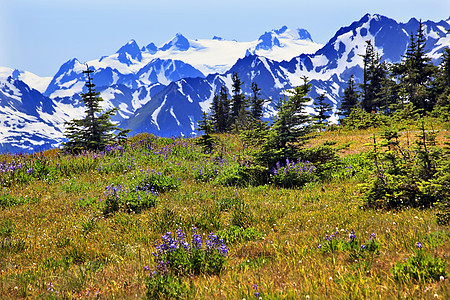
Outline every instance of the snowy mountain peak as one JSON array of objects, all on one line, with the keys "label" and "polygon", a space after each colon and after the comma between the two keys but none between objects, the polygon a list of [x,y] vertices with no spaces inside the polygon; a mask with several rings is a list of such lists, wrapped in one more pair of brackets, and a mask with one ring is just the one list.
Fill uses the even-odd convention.
[{"label": "snowy mountain peak", "polygon": [[189,40],[182,35],[181,33],[177,33],[176,36],[160,48],[159,50],[164,51],[166,51],[170,49],[175,50],[182,51],[186,51],[189,49],[190,45]]},{"label": "snowy mountain peak", "polygon": [[313,42],[312,38],[309,32],[305,29],[301,28],[297,28],[296,30],[292,30],[287,27],[288,26],[283,26],[283,27],[277,30],[272,31],[280,37],[289,38],[296,40],[304,40],[308,41]]},{"label": "snowy mountain peak", "polygon": [[144,47],[142,47],[141,51],[145,51],[151,54],[155,54],[158,50],[157,46],[152,42],[153,43],[151,43]]},{"label": "snowy mountain peak", "polygon": [[271,49],[276,46],[281,48],[281,44],[279,40],[272,30],[272,32],[271,32],[267,32],[260,36],[259,40],[257,41],[259,42],[257,46],[256,45],[255,50],[267,50]]},{"label": "snowy mountain peak", "polygon": [[269,32],[265,32],[264,34],[259,37],[258,43],[254,50],[269,50],[275,47],[284,47],[288,44],[292,43],[309,42],[313,42],[310,34],[307,30],[298,28],[295,30],[289,29],[286,25],[277,30],[273,30]]},{"label": "snowy mountain peak", "polygon": [[142,56],[141,51],[135,40],[130,40],[130,41],[119,49],[116,53],[120,54],[119,55],[119,61],[123,63],[129,64],[130,62],[130,58],[140,61],[142,60]]}]

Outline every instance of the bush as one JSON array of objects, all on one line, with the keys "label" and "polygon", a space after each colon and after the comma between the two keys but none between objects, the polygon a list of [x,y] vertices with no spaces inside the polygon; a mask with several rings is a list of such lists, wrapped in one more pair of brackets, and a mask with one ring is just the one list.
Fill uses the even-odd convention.
[{"label": "bush", "polygon": [[146,298],[151,300],[155,299],[180,299],[187,298],[188,289],[181,279],[171,274],[155,273],[146,278],[146,288],[147,286]]},{"label": "bush", "polygon": [[342,167],[342,161],[336,152],[347,146],[341,148],[337,148],[331,147],[337,143],[335,142],[328,142],[328,141],[323,144],[315,147],[305,148],[299,151],[298,156],[304,161],[309,162],[314,165],[315,171],[316,176],[322,180],[331,179],[336,172]]},{"label": "bush", "polygon": [[421,283],[429,283],[435,281],[437,281],[446,276],[446,263],[442,258],[434,257],[424,252],[423,246],[419,241],[416,246],[417,248],[413,257],[397,262],[391,272],[394,277],[394,279],[400,282],[409,282],[411,281]]},{"label": "bush", "polygon": [[225,243],[230,244],[245,242],[257,239],[262,238],[263,234],[252,227],[245,228],[245,229],[241,227],[232,225],[226,229],[217,232],[217,236],[223,239]]},{"label": "bush", "polygon": [[177,230],[176,237],[172,237],[172,233],[168,232],[163,236],[161,242],[157,241],[155,243],[157,251],[153,254],[156,264],[156,272],[164,273],[167,272],[177,276],[180,275],[182,276],[191,274],[219,274],[223,268],[228,254],[227,248],[222,239],[211,233],[205,243],[205,247],[203,247],[201,235],[196,232],[195,226],[192,230],[192,235],[191,244],[185,241],[185,235],[183,231]]},{"label": "bush", "polygon": [[285,188],[300,187],[304,186],[306,183],[315,181],[317,179],[315,167],[311,163],[307,161],[303,162],[298,159],[297,162],[291,161],[287,159],[284,165],[279,162],[278,161],[276,165],[271,171],[271,182],[278,186],[285,187]]},{"label": "bush", "polygon": [[368,257],[373,260],[373,254],[379,254],[380,245],[376,237],[375,233],[372,233],[366,243],[362,243],[357,236],[353,230],[348,234],[348,238],[345,237],[341,237],[340,232],[338,231],[330,236],[326,235],[325,239],[323,243],[318,245],[319,249],[324,252],[340,252],[338,251],[346,252],[351,259],[359,258],[363,258]]},{"label": "bush", "polygon": [[[450,168],[447,166],[448,162],[448,155],[435,145],[435,133],[426,131],[422,123],[416,142],[416,147],[402,149],[398,141],[398,133],[389,129],[383,132],[384,139],[380,142],[376,142],[374,137],[374,149],[371,154],[375,167],[375,171],[372,177],[367,184],[362,185],[365,195],[366,206],[390,209],[402,207],[429,207],[436,203],[439,199],[446,199],[449,193],[448,186],[448,179]],[[445,206],[443,210],[445,216]]]},{"label": "bush", "polygon": [[103,210],[104,215],[109,215],[114,213],[122,209],[129,213],[138,213],[145,209],[147,209],[155,206],[158,200],[158,193],[151,189],[140,189],[139,187],[135,187],[130,190],[129,191],[125,185],[119,185],[118,187],[114,186],[108,186],[104,194],[105,198],[105,204]]},{"label": "bush", "polygon": [[352,110],[349,116],[340,121],[344,128],[353,129],[364,129],[381,127],[389,124],[390,122],[388,117],[380,113],[369,113],[362,109],[358,108]]},{"label": "bush", "polygon": [[230,186],[244,186],[265,184],[267,181],[267,174],[266,169],[260,166],[248,166],[234,165],[230,165],[222,170],[217,177],[216,181],[221,185]]},{"label": "bush", "polygon": [[0,194],[0,209],[14,206],[21,205],[38,202],[38,199],[31,197],[14,196],[7,194]]},{"label": "bush", "polygon": [[169,176],[164,175],[158,171],[158,173],[154,170],[150,170],[145,174],[141,173],[141,174],[134,175],[130,185],[141,191],[150,191],[159,193],[163,193],[167,191],[174,190],[178,189],[180,185],[180,181],[176,179],[173,175]]}]

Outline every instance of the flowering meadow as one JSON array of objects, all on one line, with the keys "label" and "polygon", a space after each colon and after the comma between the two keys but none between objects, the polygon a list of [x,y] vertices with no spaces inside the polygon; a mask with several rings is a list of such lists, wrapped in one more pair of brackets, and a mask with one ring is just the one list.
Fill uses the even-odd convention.
[{"label": "flowering meadow", "polygon": [[[450,244],[449,225],[438,221],[439,206],[397,205],[403,198],[388,206],[379,205],[382,198],[375,198],[374,178],[397,178],[388,168],[393,160],[386,160],[387,153],[374,152],[373,137],[381,140],[382,135],[373,129],[346,131],[324,131],[309,142],[311,146],[333,141],[340,152],[331,166],[301,159],[281,161],[267,171],[251,164],[251,148],[236,135],[222,134],[213,136],[221,144],[211,153],[205,154],[192,138],[159,138],[145,134],[129,138],[124,145],[110,145],[101,153],[80,153],[75,155],[56,149],[34,154],[0,155],[0,299],[305,299],[450,299]],[[435,142],[443,147],[448,138],[445,131],[438,131]],[[398,140],[399,144],[413,143],[415,136],[403,134]]]}]

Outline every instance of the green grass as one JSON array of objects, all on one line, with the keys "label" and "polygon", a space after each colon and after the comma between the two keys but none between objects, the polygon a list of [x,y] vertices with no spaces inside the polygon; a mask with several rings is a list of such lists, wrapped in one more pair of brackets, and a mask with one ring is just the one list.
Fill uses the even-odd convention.
[{"label": "green grass", "polygon": [[[4,204],[0,207],[0,299],[35,298],[139,299],[145,297],[147,272],[144,267],[153,265],[154,242],[168,231],[174,232],[179,228],[188,234],[194,225],[205,240],[211,231],[220,234],[228,241],[228,258],[220,275],[198,275],[181,277],[185,297],[192,299],[255,299],[254,283],[263,299],[323,299],[376,299],[381,298],[450,299],[450,280],[445,278],[430,282],[395,279],[391,272],[397,262],[415,256],[417,242],[421,242],[425,253],[448,262],[450,251],[449,227],[437,225],[434,209],[404,209],[393,211],[362,209],[363,199],[359,185],[369,176],[362,161],[356,174],[336,176],[329,181],[310,183],[300,189],[283,189],[272,185],[254,186],[224,186],[213,180],[201,180],[197,167],[211,161],[191,139],[157,139],[146,136],[130,138],[127,150],[95,157],[91,154],[72,158],[53,150],[41,154],[46,160],[46,172],[18,181],[3,186],[0,196]],[[174,188],[161,188],[156,205],[136,213],[122,208],[107,216],[103,212],[107,186],[124,184],[128,187],[144,178],[146,174],[154,174],[152,169]],[[341,145],[352,143],[341,155],[356,166],[359,158],[354,155],[367,150],[364,144],[369,142],[373,131],[326,132],[310,143],[319,144],[327,140],[336,141]],[[367,255],[348,249],[344,244],[335,251],[325,251],[318,246],[325,244],[325,237],[337,232],[345,244],[352,229],[359,242],[366,242],[374,232],[379,246],[378,252]],[[221,135],[221,153],[229,164],[236,164],[245,157],[246,151],[238,137],[233,135]],[[23,160],[28,166],[36,162],[36,156],[3,157],[7,160]],[[439,134],[441,144],[445,135]],[[171,284],[179,284],[177,279]]]}]

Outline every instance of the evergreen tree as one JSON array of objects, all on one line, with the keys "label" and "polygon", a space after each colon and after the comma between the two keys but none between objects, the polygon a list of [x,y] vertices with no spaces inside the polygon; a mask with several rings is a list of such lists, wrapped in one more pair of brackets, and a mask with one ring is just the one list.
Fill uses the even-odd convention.
[{"label": "evergreen tree", "polygon": [[231,123],[234,124],[239,115],[241,111],[241,107],[244,101],[245,96],[242,94],[242,90],[241,89],[242,83],[237,74],[238,73],[233,73],[232,78],[232,94],[233,92],[231,99]]},{"label": "evergreen tree", "polygon": [[224,125],[225,127],[224,121],[223,106],[221,102],[218,94],[215,94],[213,100],[211,110],[211,118],[210,116],[212,126],[213,126],[215,132],[224,132],[225,130]]},{"label": "evergreen tree", "polygon": [[230,105],[230,101],[228,98],[228,92],[225,86],[222,86],[219,95],[219,100],[221,104],[223,113],[222,121],[223,121],[222,125],[223,131],[220,132],[226,132],[230,130],[231,126]]},{"label": "evergreen tree", "polygon": [[434,100],[438,106],[448,106],[450,103],[448,103],[450,94],[450,48],[446,47],[448,48],[444,48],[444,51],[442,55],[441,61],[437,70],[434,82],[433,83],[433,87],[432,91]]},{"label": "evergreen tree", "polygon": [[251,114],[250,108],[249,105],[250,99],[244,97],[240,107],[240,111],[234,123],[234,129],[238,132],[240,132],[240,130],[245,130],[250,129],[253,120]]},{"label": "evergreen tree", "polygon": [[433,109],[433,115],[440,118],[446,122],[450,120],[450,48],[445,48],[438,68],[436,74],[432,87],[431,92],[431,96],[432,100],[435,105]]},{"label": "evergreen tree", "polygon": [[422,110],[422,112],[429,111],[433,108],[434,104],[430,101],[431,91],[430,85],[433,75],[437,68],[430,62],[430,58],[426,56],[425,47],[426,40],[424,34],[422,22],[420,21],[416,34],[411,34],[409,44],[405,55],[400,63],[394,65],[393,71],[393,75],[395,75],[406,97],[406,102],[410,102],[417,108]]},{"label": "evergreen tree", "polygon": [[373,96],[369,87],[370,83],[371,71],[371,67],[373,63],[375,55],[373,45],[369,39],[366,43],[366,49],[365,54],[361,57],[363,57],[363,82],[360,86],[362,90],[362,95],[361,108],[366,111],[370,112],[372,108],[372,102]]},{"label": "evergreen tree", "polygon": [[316,114],[317,124],[321,127],[328,125],[328,121],[325,121],[331,116],[328,114],[332,109],[332,108],[330,104],[325,101],[326,99],[326,95],[327,94],[323,93],[317,97],[314,102],[315,110],[316,108]]},{"label": "evergreen tree", "polygon": [[229,104],[228,94],[225,86],[222,86],[219,93],[214,96],[211,108],[211,113],[210,120],[215,132],[221,133],[226,132],[230,129]]},{"label": "evergreen tree", "polygon": [[399,87],[394,80],[392,74],[387,70],[391,69],[383,62],[385,65],[384,69],[386,70],[386,74],[388,74],[381,79],[381,85],[380,89],[377,94],[378,100],[378,105],[381,110],[383,110],[385,115],[389,115],[392,112],[398,109],[399,105],[400,92]]},{"label": "evergreen tree", "polygon": [[367,42],[365,55],[363,55],[364,73],[363,84],[360,85],[362,89],[362,93],[361,108],[368,112],[377,111],[381,105],[378,97],[382,89],[382,85],[387,75],[387,69],[386,64],[381,62],[381,58],[379,54],[375,52],[374,47],[369,39]]},{"label": "evergreen tree", "polygon": [[281,99],[278,108],[278,113],[263,145],[260,152],[256,156],[256,160],[268,167],[272,167],[277,161],[285,161],[287,158],[292,159],[296,159],[299,151],[311,137],[312,128],[310,125],[311,118],[306,112],[307,103],[312,100],[306,96],[310,90],[311,84],[306,83],[308,78],[304,77],[304,84],[287,91],[291,95],[286,99]]},{"label": "evergreen tree", "polygon": [[[110,118],[117,112],[118,108],[111,109],[103,113],[100,104],[103,99],[99,97],[100,93],[95,91],[95,85],[92,81],[90,74],[94,72],[86,65],[86,71],[82,72],[87,75],[87,80],[85,86],[88,88],[86,93],[81,94],[82,100],[84,102],[86,115],[84,119],[74,119],[66,123],[66,130],[65,135],[68,140],[64,145],[65,149],[72,152],[79,152],[83,150],[92,151],[102,151],[108,144],[121,141],[123,139],[125,139],[127,134],[130,130],[122,130],[112,123],[111,124]],[[114,131],[118,131],[118,133],[114,135]]]},{"label": "evergreen tree", "polygon": [[342,100],[341,101],[341,106],[339,111],[339,115],[346,117],[350,115],[352,109],[356,108],[358,105],[359,100],[358,99],[358,93],[356,90],[355,86],[354,75],[352,74],[349,80],[348,80],[346,89],[344,91],[344,96]]},{"label": "evergreen tree", "polygon": [[251,116],[254,121],[260,121],[263,115],[263,106],[266,101],[265,100],[260,98],[260,89],[257,84],[254,81],[252,84],[251,109]]},{"label": "evergreen tree", "polygon": [[213,132],[213,127],[210,120],[209,120],[207,115],[204,111],[202,114],[202,119],[198,121],[199,125],[198,131],[203,131],[203,135],[196,141],[196,144],[201,145],[204,153],[211,153],[213,149],[213,147],[215,140],[211,135]]}]

